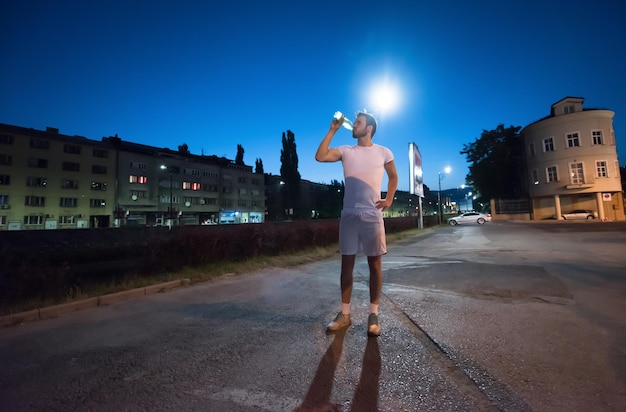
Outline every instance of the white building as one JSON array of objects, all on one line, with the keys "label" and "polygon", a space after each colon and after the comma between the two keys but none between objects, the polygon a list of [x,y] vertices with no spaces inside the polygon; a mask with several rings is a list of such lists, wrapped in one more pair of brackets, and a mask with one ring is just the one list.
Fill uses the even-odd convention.
[{"label": "white building", "polygon": [[521,132],[525,148],[526,168],[534,219],[539,220],[554,217],[560,220],[563,213],[578,209],[593,210],[602,221],[625,220],[623,194],[621,184],[618,158],[613,126],[614,111],[604,109],[583,109],[584,98],[567,97],[551,105],[551,115],[525,127]]}]

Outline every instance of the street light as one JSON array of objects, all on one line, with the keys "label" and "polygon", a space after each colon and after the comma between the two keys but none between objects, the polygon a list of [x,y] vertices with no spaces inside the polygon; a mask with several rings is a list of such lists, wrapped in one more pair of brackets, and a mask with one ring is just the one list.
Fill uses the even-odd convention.
[{"label": "street light", "polygon": [[170,217],[169,226],[171,230],[173,223],[173,176],[171,168],[169,168],[165,165],[161,165],[160,167],[162,170],[166,170],[169,172],[170,178],[170,186],[169,205],[170,203],[169,209],[169,213]]},{"label": "street light", "polygon": [[452,168],[448,167],[447,166],[444,170],[444,175],[440,172],[438,172],[438,182],[439,186],[438,197],[438,206],[439,224],[443,223],[442,222],[442,212],[443,214],[441,203],[441,182],[444,177],[445,179],[445,174],[449,174]]}]

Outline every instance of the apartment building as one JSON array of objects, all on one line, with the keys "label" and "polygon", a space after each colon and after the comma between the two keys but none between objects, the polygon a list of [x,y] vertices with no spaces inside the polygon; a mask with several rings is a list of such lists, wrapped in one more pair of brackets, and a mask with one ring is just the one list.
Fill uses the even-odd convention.
[{"label": "apartment building", "polygon": [[265,189],[263,176],[255,174],[250,166],[237,165],[224,157],[191,155],[184,144],[177,151],[124,141],[118,137],[104,137],[101,141],[91,140],[84,137],[63,135],[53,128],[42,131],[0,124],[0,230],[62,229],[131,226],[160,226],[263,222],[265,218]]},{"label": "apartment building", "polygon": [[57,229],[93,227],[108,227],[112,224],[111,220],[114,202],[115,158],[113,151],[101,142],[90,140],[84,137],[63,135],[56,128],[48,128],[44,131],[0,124],[0,230]]},{"label": "apartment building", "polygon": [[186,145],[179,146],[178,151],[125,141],[115,136],[102,138],[102,142],[115,149],[117,159],[115,216],[114,225],[119,226],[159,226],[258,223],[265,221],[265,191],[263,175],[254,174],[251,166],[237,165],[227,158],[214,156],[196,155],[189,153]]},{"label": "apartment building", "polygon": [[600,220],[625,220],[623,194],[621,186],[619,164],[613,126],[614,111],[604,109],[583,109],[584,98],[567,97],[551,105],[550,115],[525,127],[521,132],[525,148],[527,178],[532,205],[534,220],[550,218],[562,219],[562,214],[573,210],[582,209],[592,210]]}]

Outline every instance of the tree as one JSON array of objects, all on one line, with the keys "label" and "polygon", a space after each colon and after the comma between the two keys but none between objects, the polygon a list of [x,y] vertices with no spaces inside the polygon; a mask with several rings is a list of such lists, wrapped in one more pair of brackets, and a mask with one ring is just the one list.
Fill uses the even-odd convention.
[{"label": "tree", "polygon": [[495,130],[483,130],[480,138],[476,139],[473,143],[464,145],[463,149],[460,153],[466,155],[467,162],[471,164],[465,181],[477,191],[482,201],[487,201],[491,199],[514,199],[527,196],[524,184],[523,146],[522,139],[519,134],[520,126],[510,126],[506,129],[503,124],[499,124]]},{"label": "tree", "polygon": [[244,165],[243,156],[244,158],[244,149],[242,145],[238,143],[237,148],[237,154],[235,160],[235,164],[238,165]]},{"label": "tree", "polygon": [[296,214],[300,198],[300,183],[301,177],[298,171],[298,158],[296,149],[295,136],[293,132],[289,130],[285,133],[284,131],[282,135],[281,163],[280,174],[285,183],[283,194],[283,207],[291,212],[293,210]]},{"label": "tree", "polygon": [[255,162],[255,173],[258,174],[264,174],[264,169],[262,159],[258,158],[257,158]]}]

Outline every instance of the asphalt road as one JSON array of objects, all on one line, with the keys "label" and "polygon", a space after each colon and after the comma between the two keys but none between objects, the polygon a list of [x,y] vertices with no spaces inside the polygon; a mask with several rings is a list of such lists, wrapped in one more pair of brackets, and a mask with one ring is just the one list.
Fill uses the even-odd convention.
[{"label": "asphalt road", "polygon": [[0,411],[438,411],[442,410],[569,411],[626,411],[626,224],[620,223],[579,222],[514,223],[495,222],[480,226],[440,227],[393,244],[383,259],[384,283],[380,317],[383,334],[379,339],[366,337],[368,302],[367,265],[364,257],[358,257],[352,309],[353,326],[341,335],[326,336],[325,326],[339,309],[339,257],[290,269],[264,270],[76,312],[53,319],[0,329]]}]

